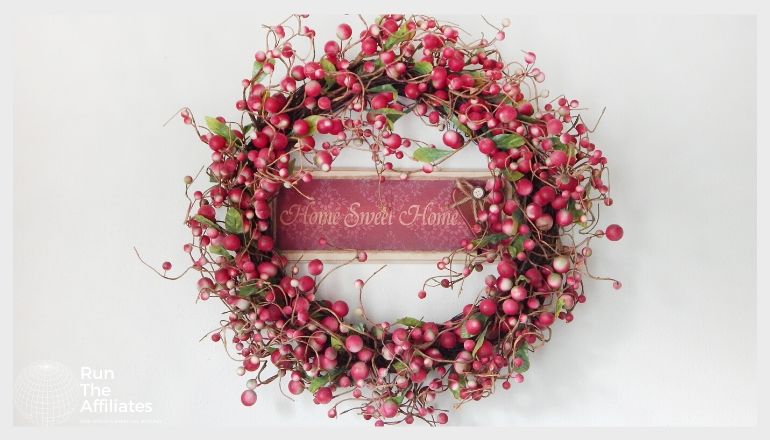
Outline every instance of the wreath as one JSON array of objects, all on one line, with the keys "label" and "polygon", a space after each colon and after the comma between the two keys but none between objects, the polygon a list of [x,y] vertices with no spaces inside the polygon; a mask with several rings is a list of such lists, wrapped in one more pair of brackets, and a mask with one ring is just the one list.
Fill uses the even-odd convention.
[{"label": "wreath", "polygon": [[[329,418],[352,410],[379,426],[420,419],[432,425],[447,423],[448,411],[437,406],[437,396],[449,391],[459,404],[491,395],[499,382],[506,391],[529,367],[529,353],[548,341],[555,320],[572,321],[576,305],[585,301],[583,277],[611,280],[617,289],[621,282],[592,275],[588,268],[592,239],[620,240],[624,232],[618,224],[598,229],[599,205],[611,206],[606,157],[590,140],[591,131],[579,114],[579,102],[562,96],[551,99],[537,86],[545,79],[532,52],[524,52],[523,62],[506,63],[493,42],[504,38],[509,19],[494,27],[495,38],[463,41],[459,27],[427,16],[387,14],[364,26],[355,38],[350,24],[339,24],[335,39],[323,44],[323,54],[316,57],[315,31],[306,24],[307,15],[293,15],[277,26],[265,26],[267,50],[256,52],[251,75],[242,81],[242,94],[234,106],[242,113],[238,122],[208,116],[200,126],[186,107],[179,113],[211,150],[211,163],[204,169],[211,182],[209,188],[192,191],[194,177],[184,177],[189,204],[185,221],[193,236],[183,250],[190,255],[190,269],[199,272],[198,299],[218,298],[227,308],[227,316],[210,335],[211,340],[233,347],[241,364],[237,374],[249,376],[240,401],[249,407],[257,401],[256,388],[277,380],[291,395],[310,394],[317,405],[329,405]],[[426,322],[408,316],[393,323],[369,321],[361,303],[355,319],[347,302],[320,299],[325,264],[317,259],[302,265],[283,256],[272,238],[271,203],[280,191],[299,191],[316,173],[331,170],[335,159],[349,148],[369,151],[378,177],[395,174],[406,180],[414,173],[429,173],[460,150],[474,144],[488,160],[489,177],[483,187],[463,192],[474,211],[469,236],[436,265],[440,274],[425,281],[417,296],[424,298],[429,288],[453,289],[491,264],[497,272],[487,275],[478,299],[444,322]],[[443,133],[443,145],[437,146],[394,132],[394,122],[409,112]],[[366,250],[351,250],[350,264],[367,261]],[[399,170],[399,160],[421,161],[420,169]],[[360,299],[368,280],[354,281]],[[169,279],[170,262],[158,272]]]}]

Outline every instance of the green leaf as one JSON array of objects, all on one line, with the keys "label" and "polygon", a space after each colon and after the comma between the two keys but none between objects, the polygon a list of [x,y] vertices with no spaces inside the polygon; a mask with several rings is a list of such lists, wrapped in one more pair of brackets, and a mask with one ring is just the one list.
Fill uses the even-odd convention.
[{"label": "green leaf", "polygon": [[386,117],[388,122],[388,126],[392,129],[394,123],[405,114],[401,111],[390,108],[382,108],[380,109],[372,110],[371,113],[378,114],[384,114]]},{"label": "green leaf", "polygon": [[366,330],[364,324],[362,323],[357,323],[353,325],[352,324],[352,328],[360,333],[365,333]]},{"label": "green leaf", "polygon": [[212,221],[205,217],[201,215],[195,215],[195,216],[191,218],[201,224],[203,224],[207,226],[212,227],[216,229],[220,229],[218,225]]},{"label": "green leaf", "polygon": [[467,137],[471,137],[474,135],[471,129],[464,124],[460,122],[456,114],[447,106],[443,106],[444,111],[447,116],[449,121],[455,128],[459,130]]},{"label": "green leaf", "polygon": [[517,134],[513,133],[507,133],[503,134],[497,135],[492,138],[495,142],[498,148],[501,149],[507,150],[520,147],[526,143],[526,140],[521,136]]},{"label": "green leaf", "polygon": [[308,123],[309,129],[308,136],[311,136],[317,133],[317,125],[318,121],[322,119],[324,117],[320,115],[310,115],[312,116],[305,117],[304,120]]},{"label": "green leaf", "polygon": [[581,209],[577,205],[574,200],[570,200],[567,207],[568,211],[573,215],[573,223],[577,223],[584,227],[587,226],[587,222],[580,222],[580,217],[586,213]]},{"label": "green leaf", "polygon": [[505,168],[505,169],[503,173],[506,178],[511,182],[515,182],[519,180],[524,177],[524,174],[518,171],[512,170],[508,169],[510,168]]},{"label": "green leaf", "polygon": [[206,116],[205,119],[207,126],[211,132],[217,135],[224,137],[227,141],[228,145],[232,143],[235,139],[235,137],[231,130],[229,126],[215,118],[214,117]]},{"label": "green leaf", "polygon": [[392,365],[394,369],[395,369],[397,373],[400,373],[406,370],[408,370],[408,366],[404,363],[401,361],[395,360]]},{"label": "green leaf", "polygon": [[473,240],[473,244],[478,248],[483,248],[491,244],[496,244],[505,239],[509,238],[508,234],[500,233],[496,233],[494,234],[489,234],[477,239]]},{"label": "green leaf", "polygon": [[331,339],[330,343],[332,348],[336,350],[340,350],[344,348],[344,344],[343,343],[337,336],[333,335],[331,335]]},{"label": "green leaf", "polygon": [[472,353],[472,357],[474,357],[475,359],[476,354],[483,344],[488,328],[489,327],[485,327],[482,332],[477,338],[476,343],[473,349]]},{"label": "green leaf", "polygon": [[414,31],[408,29],[407,25],[402,25],[397,31],[390,35],[383,45],[384,49],[387,50],[400,43],[409,39],[414,35]]},{"label": "green leaf", "polygon": [[322,376],[318,376],[313,379],[309,384],[308,389],[311,393],[315,393],[317,390],[325,385],[330,381],[331,377],[331,373]]},{"label": "green leaf", "polygon": [[450,119],[451,124],[456,128],[462,132],[467,137],[472,137],[473,133],[471,129],[464,124],[462,124],[459,120],[456,115],[453,115]]},{"label": "green leaf", "polygon": [[398,405],[401,405],[404,399],[404,394],[399,394],[387,400],[390,400],[394,402]]},{"label": "green leaf", "polygon": [[449,155],[452,151],[440,149],[426,147],[423,147],[416,149],[412,156],[414,160],[421,162],[428,163],[433,163],[440,159]]},{"label": "green leaf", "polygon": [[219,245],[210,245],[208,248],[209,252],[215,254],[228,257],[231,257],[231,254],[223,247]]},{"label": "green leaf", "polygon": [[410,317],[403,317],[395,322],[395,324],[400,324],[409,327],[421,327],[424,323],[424,322],[418,319]]},{"label": "green leaf", "polygon": [[463,71],[463,73],[466,73],[470,75],[474,78],[474,86],[478,87],[486,83],[488,80],[483,70],[473,70],[471,71]]},{"label": "green leaf", "polygon": [[252,284],[250,285],[245,285],[240,287],[238,292],[239,296],[248,298],[252,295],[257,293],[257,289],[256,285]]},{"label": "green leaf", "polygon": [[523,250],[523,246],[524,240],[525,242],[529,235],[518,235],[509,245],[509,252],[512,257],[516,255]]},{"label": "green leaf", "polygon": [[336,68],[332,62],[325,58],[323,58],[320,62],[322,69],[326,72],[325,78],[325,82],[327,88],[331,86],[335,83],[336,72]]},{"label": "green leaf", "polygon": [[517,119],[524,122],[531,123],[537,123],[540,121],[539,120],[530,116],[523,115],[519,114],[518,116],[517,114]]},{"label": "green leaf", "polygon": [[322,68],[327,74],[330,73],[334,73],[337,71],[335,66],[331,61],[326,58],[322,58],[324,59],[321,59],[320,64]]},{"label": "green leaf", "polygon": [[528,370],[530,365],[529,357],[528,356],[528,352],[526,344],[522,344],[515,352],[515,357],[521,358],[523,362],[519,367],[515,367],[513,370],[518,373],[522,373]]},{"label": "green leaf", "polygon": [[514,105],[516,105],[512,97],[506,94],[498,94],[500,95],[493,96],[486,98],[487,101],[495,104],[508,103]]},{"label": "green leaf", "polygon": [[242,214],[236,209],[230,206],[227,210],[225,220],[225,228],[228,232],[236,234],[243,234],[243,221]]},{"label": "green leaf", "polygon": [[558,317],[560,313],[564,310],[565,304],[565,300],[561,295],[557,300],[555,306],[554,312],[554,316]]},{"label": "green leaf", "polygon": [[414,70],[421,75],[426,75],[432,72],[434,66],[430,63],[425,61],[419,61],[414,64]]},{"label": "green leaf", "polygon": [[467,380],[465,376],[461,375],[458,380],[459,388],[456,390],[450,388],[450,390],[455,398],[458,400],[461,400],[459,390],[463,388],[467,385]]},{"label": "green leaf", "polygon": [[568,157],[575,157],[576,151],[573,145],[564,144],[558,137],[549,137],[553,144],[553,148],[556,150],[560,150],[566,153]]},{"label": "green leaf", "polygon": [[263,70],[264,64],[267,63],[272,65],[276,64],[274,59],[268,59],[268,60],[264,63],[257,61],[253,62],[252,75],[252,83],[257,83],[261,81],[268,74]]},{"label": "green leaf", "polygon": [[372,87],[366,91],[369,94],[378,94],[384,92],[391,92],[393,95],[393,100],[396,100],[398,96],[398,91],[393,85],[389,84],[384,85]]}]

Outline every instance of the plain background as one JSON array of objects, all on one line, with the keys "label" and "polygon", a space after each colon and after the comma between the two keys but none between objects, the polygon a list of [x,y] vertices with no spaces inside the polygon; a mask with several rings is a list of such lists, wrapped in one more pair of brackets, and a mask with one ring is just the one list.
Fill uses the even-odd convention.
[{"label": "plain background", "polygon": [[[535,50],[553,96],[565,92],[592,109],[585,115],[597,117],[603,105],[608,109],[594,138],[610,158],[615,206],[601,213],[604,221],[622,223],[627,235],[617,244],[596,247],[593,270],[621,278],[625,287],[617,293],[606,283],[589,283],[589,301],[578,309],[573,324],[557,326],[553,340],[532,357],[533,365],[524,384],[453,413],[453,424],[536,425],[744,425],[756,422],[755,207],[755,19],[741,16],[614,16],[560,15],[566,29],[553,29],[553,17],[521,16],[500,49],[514,58],[520,49]],[[325,409],[315,407],[306,396],[290,403],[272,387],[261,388],[259,405],[246,409],[237,401],[245,380],[232,374],[236,366],[217,345],[196,342],[216,324],[221,306],[194,303],[194,278],[171,283],[157,278],[137,261],[130,248],[137,246],[152,262],[179,261],[186,234],[181,222],[185,204],[181,176],[197,171],[206,159],[205,145],[196,142],[189,128],[176,121],[161,129],[162,122],[185,104],[198,114],[235,115],[232,106],[262,35],[256,24],[275,22],[283,17],[229,17],[228,23],[203,17],[156,16],[134,18],[54,16],[23,19],[16,28],[14,200],[14,363],[17,370],[37,359],[55,359],[77,368],[83,364],[117,370],[121,398],[153,401],[155,417],[168,424],[257,424],[326,425]],[[432,270],[428,266],[391,267],[377,277],[367,297],[368,310],[376,309],[378,319],[391,319],[420,310],[428,319],[439,319],[462,306],[463,301],[443,291],[417,302],[414,287]],[[330,297],[345,297],[356,271],[371,272],[375,267],[350,269],[329,292]],[[487,28],[478,16],[446,17],[475,34]],[[341,17],[315,16],[313,25],[327,36]],[[359,418],[349,415],[332,425],[361,425]],[[423,136],[421,129],[407,125],[404,129]]]}]

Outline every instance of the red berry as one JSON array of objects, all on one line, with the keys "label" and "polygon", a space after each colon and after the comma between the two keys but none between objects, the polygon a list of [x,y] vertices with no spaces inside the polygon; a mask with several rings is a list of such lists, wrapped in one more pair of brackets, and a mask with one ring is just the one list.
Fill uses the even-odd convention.
[{"label": "red berry", "polygon": [[242,393],[241,397],[241,401],[243,405],[247,406],[251,406],[255,404],[257,400],[257,396],[255,392],[252,390],[246,390]]},{"label": "red berry", "polygon": [[312,277],[306,276],[302,276],[298,281],[298,288],[303,292],[309,292],[313,290],[315,286],[315,282]]},{"label": "red berry", "polygon": [[299,119],[293,123],[292,130],[293,134],[300,136],[304,136],[308,134],[310,130],[309,124],[303,119]]},{"label": "red berry", "polygon": [[443,140],[444,144],[453,149],[457,149],[461,147],[464,143],[464,139],[459,133],[455,131],[450,130],[445,132],[443,136]]},{"label": "red berry", "polygon": [[538,319],[538,323],[543,326],[549,326],[554,323],[555,317],[553,313],[549,312],[546,312],[539,315]]},{"label": "red berry", "polygon": [[227,144],[226,140],[223,136],[217,135],[213,135],[210,139],[208,144],[211,149],[215,151],[219,151],[225,148]]},{"label": "red berry", "polygon": [[351,37],[352,33],[352,29],[351,28],[348,24],[344,23],[338,25],[336,33],[338,38],[342,40],[345,40]]},{"label": "red berry", "polygon": [[308,262],[308,271],[311,275],[316,276],[322,273],[324,267],[322,261],[318,259],[315,259]]},{"label": "red berry", "polygon": [[222,243],[224,248],[230,251],[237,251],[241,245],[241,241],[239,237],[235,235],[230,234],[230,235],[225,236]]},{"label": "red berry", "polygon": [[483,300],[479,304],[479,310],[482,314],[487,316],[491,316],[495,314],[497,310],[497,305],[495,301],[488,298]]},{"label": "red berry", "polygon": [[620,240],[623,236],[624,231],[622,227],[616,224],[612,224],[607,227],[605,231],[605,234],[608,240],[612,241],[616,241]]},{"label": "red berry", "polygon": [[345,340],[345,345],[346,349],[352,353],[356,353],[360,352],[363,348],[363,342],[362,338],[358,335],[349,335]]},{"label": "red berry", "polygon": [[334,313],[340,318],[344,318],[349,312],[349,307],[346,302],[342,301],[336,301],[332,306],[331,308]]},{"label": "red berry", "polygon": [[511,299],[507,299],[503,301],[502,308],[503,312],[507,315],[515,315],[519,312],[520,308],[519,303]]},{"label": "red berry", "polygon": [[482,330],[482,323],[477,319],[473,318],[468,320],[465,324],[465,328],[466,332],[470,335],[475,335],[479,334]]}]

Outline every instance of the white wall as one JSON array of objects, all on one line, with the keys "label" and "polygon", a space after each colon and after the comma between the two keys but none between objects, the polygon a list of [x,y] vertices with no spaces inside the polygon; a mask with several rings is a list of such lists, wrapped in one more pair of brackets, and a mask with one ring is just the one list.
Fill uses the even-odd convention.
[{"label": "white wall", "polygon": [[[556,326],[552,341],[532,356],[532,367],[524,383],[451,414],[455,425],[741,425],[755,422],[755,126],[755,22],[748,16],[514,16],[515,25],[501,47],[513,59],[521,49],[536,51],[552,94],[566,93],[590,107],[589,121],[608,107],[595,139],[610,159],[615,207],[601,211],[605,224],[618,222],[626,229],[622,242],[595,246],[593,270],[622,279],[625,288],[616,293],[608,283],[587,283],[588,302],[577,309],[575,322]],[[249,73],[252,56],[263,40],[258,24],[274,22],[283,17],[228,15],[228,21],[200,17],[168,16],[70,16],[28,17],[19,22],[16,29],[14,207],[14,364],[17,371],[37,359],[54,359],[78,370],[82,365],[115,370],[115,397],[153,402],[152,420],[174,425],[280,424],[338,426],[367,424],[352,414],[332,423],[305,395],[290,403],[271,386],[260,389],[258,405],[245,409],[238,400],[245,383],[219,345],[196,341],[216,325],[221,309],[215,302],[195,304],[195,277],[167,283],[138,263],[131,246],[158,265],[166,259],[181,263],[186,235],[182,176],[197,171],[207,161],[206,149],[180,121],[160,127],[180,106],[190,106],[199,117],[208,114],[233,115],[241,78]],[[390,267],[375,278],[366,300],[371,316],[391,320],[407,313],[437,320],[450,315],[465,302],[450,293],[437,292],[421,303],[414,294],[432,265]],[[330,283],[329,296],[353,298],[349,283],[377,266],[347,268]],[[475,34],[486,29],[479,16],[447,17]],[[330,35],[341,17],[315,16],[312,22],[321,35]],[[403,128],[428,139],[437,135],[413,125]],[[367,164],[360,156],[348,163]]]}]

